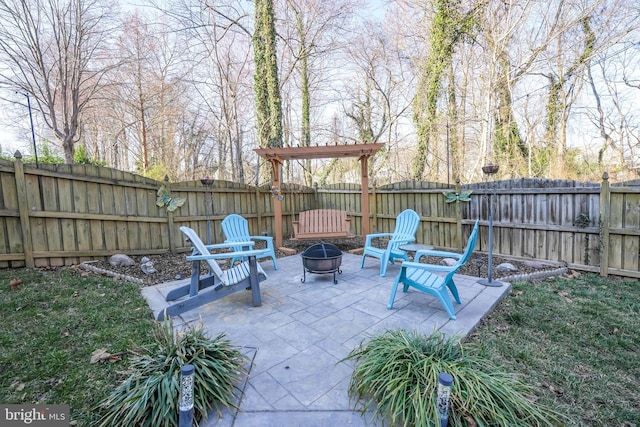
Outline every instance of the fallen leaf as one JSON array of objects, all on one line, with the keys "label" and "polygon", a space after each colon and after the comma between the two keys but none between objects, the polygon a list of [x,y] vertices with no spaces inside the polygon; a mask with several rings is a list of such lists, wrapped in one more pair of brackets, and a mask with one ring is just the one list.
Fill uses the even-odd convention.
[{"label": "fallen leaf", "polygon": [[81,294],[77,291],[74,291],[72,295],[73,298],[79,297],[80,295]]},{"label": "fallen leaf", "polygon": [[94,364],[101,361],[108,360],[112,355],[106,351],[108,350],[104,348],[96,350],[92,353],[90,363]]},{"label": "fallen leaf", "polygon": [[574,270],[570,270],[569,272],[565,274],[566,277],[571,278],[575,278],[580,276],[581,274],[581,273]]},{"label": "fallen leaf", "polygon": [[12,279],[9,284],[10,284],[11,289],[16,289],[19,285],[23,283],[24,282],[20,279]]},{"label": "fallen leaf", "polygon": [[66,331],[61,334],[63,337],[67,337],[71,336],[70,332]]}]

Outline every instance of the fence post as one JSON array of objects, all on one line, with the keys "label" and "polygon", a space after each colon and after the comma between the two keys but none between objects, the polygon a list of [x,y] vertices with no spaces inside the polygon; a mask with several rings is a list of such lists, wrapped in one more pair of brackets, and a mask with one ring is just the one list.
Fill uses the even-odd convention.
[{"label": "fence post", "polygon": [[27,268],[34,268],[35,264],[33,254],[33,244],[32,240],[30,222],[26,183],[24,172],[24,165],[22,161],[22,154],[17,150],[14,156],[16,160],[14,164],[16,185],[19,212],[25,260],[25,264]]},{"label": "fence post", "polygon": [[[459,251],[462,251],[463,247],[462,221],[462,211],[461,204],[460,200],[456,200],[456,230],[458,237],[457,246]],[[460,178],[456,178],[455,183],[455,191],[458,196],[461,192]]]},{"label": "fence post", "polygon": [[609,238],[610,216],[610,206],[611,202],[610,197],[610,190],[609,177],[607,172],[603,173],[600,196],[600,243],[599,247],[600,251],[600,274],[603,278],[608,276],[609,258]]}]

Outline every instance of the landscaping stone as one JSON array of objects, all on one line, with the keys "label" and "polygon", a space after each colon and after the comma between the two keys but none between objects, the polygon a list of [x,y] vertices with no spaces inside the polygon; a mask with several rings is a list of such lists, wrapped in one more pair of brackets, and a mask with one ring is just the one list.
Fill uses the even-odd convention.
[{"label": "landscaping stone", "polygon": [[135,265],[135,261],[130,257],[124,254],[117,254],[115,255],[114,255],[110,258],[109,263],[114,267],[124,267],[131,266]]}]

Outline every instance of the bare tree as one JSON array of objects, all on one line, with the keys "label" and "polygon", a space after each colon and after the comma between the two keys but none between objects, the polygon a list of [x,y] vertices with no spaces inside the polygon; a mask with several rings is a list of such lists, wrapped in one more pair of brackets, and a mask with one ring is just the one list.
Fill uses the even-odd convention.
[{"label": "bare tree", "polygon": [[[282,87],[288,89],[288,96],[283,95],[284,112],[291,114],[294,110],[299,111],[299,117],[295,126],[292,116],[285,117],[290,135],[284,135],[286,141],[290,143],[296,139],[300,146],[310,146],[315,135],[312,136],[312,122],[319,122],[318,108],[322,102],[321,88],[326,81],[326,63],[330,63],[328,59],[344,48],[344,42],[348,22],[353,15],[355,0],[285,0],[281,6],[283,18],[279,27],[280,36],[283,41],[281,68],[283,76],[281,80]],[[303,161],[304,179],[307,186],[312,184],[311,159]]]},{"label": "bare tree", "polygon": [[348,57],[354,68],[354,83],[344,88],[344,93],[350,96],[345,101],[350,105],[345,108],[345,115],[353,125],[348,127],[355,130],[355,135],[345,135],[344,138],[355,138],[358,143],[386,143],[385,148],[369,161],[371,178],[378,180],[385,174],[390,178],[390,173],[397,177],[401,161],[394,154],[400,154],[397,150],[399,141],[395,136],[399,120],[411,107],[410,89],[414,76],[406,71],[408,60],[398,46],[381,30],[364,24],[358,37],[353,38],[348,48]]},{"label": "bare tree", "polygon": [[101,63],[101,67],[96,67],[105,51],[109,30],[107,26],[114,5],[107,1],[89,0],[51,1],[46,2],[31,0],[0,0],[0,58],[12,66],[7,70],[1,70],[0,84],[30,95],[34,100],[47,126],[62,146],[66,163],[74,163],[74,146],[80,137],[79,133],[82,114],[99,87],[103,76],[110,68]]},{"label": "bare tree", "polygon": [[255,120],[255,114],[250,101],[253,95],[253,89],[251,79],[251,40],[252,34],[248,22],[251,14],[243,9],[244,5],[231,1],[223,1],[202,3],[196,0],[173,0],[168,7],[162,9],[163,13],[171,19],[171,30],[189,39],[187,52],[194,68],[187,78],[197,96],[190,101],[201,105],[209,118],[209,143],[215,142],[216,147],[201,147],[204,151],[197,154],[205,158],[210,155],[215,157],[211,169],[216,169],[218,178],[246,182],[247,157],[245,153],[245,145]]}]

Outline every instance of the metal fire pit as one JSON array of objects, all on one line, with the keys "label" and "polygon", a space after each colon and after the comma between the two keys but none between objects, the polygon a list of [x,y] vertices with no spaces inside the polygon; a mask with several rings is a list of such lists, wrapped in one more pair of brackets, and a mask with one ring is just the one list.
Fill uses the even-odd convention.
[{"label": "metal fire pit", "polygon": [[317,274],[333,273],[334,284],[337,284],[336,271],[340,274],[343,272],[340,269],[342,258],[342,251],[335,245],[323,243],[319,243],[311,246],[302,253],[303,267],[303,278],[301,278],[301,282],[306,282],[306,272]]}]

